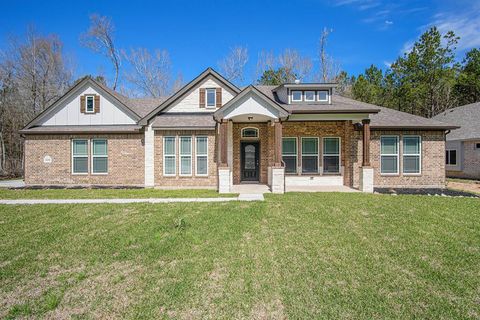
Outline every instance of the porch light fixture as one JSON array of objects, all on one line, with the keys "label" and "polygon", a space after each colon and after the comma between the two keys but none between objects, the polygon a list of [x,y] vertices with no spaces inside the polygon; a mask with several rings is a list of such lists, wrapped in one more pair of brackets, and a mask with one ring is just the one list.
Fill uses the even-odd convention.
[{"label": "porch light fixture", "polygon": [[253,116],[248,116],[248,120],[251,121],[253,120]]}]

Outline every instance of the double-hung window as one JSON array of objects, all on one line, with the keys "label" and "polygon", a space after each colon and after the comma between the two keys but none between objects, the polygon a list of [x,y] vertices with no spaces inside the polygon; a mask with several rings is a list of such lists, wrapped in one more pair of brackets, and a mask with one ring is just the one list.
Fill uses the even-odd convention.
[{"label": "double-hung window", "polygon": [[176,143],[176,138],[172,136],[165,136],[164,139],[163,143],[164,149],[163,147],[164,154],[163,161],[164,159],[163,174],[166,176],[172,176],[176,174],[176,148],[175,141]]},{"label": "double-hung window", "polygon": [[94,113],[95,111],[95,97],[93,96],[86,96],[85,102],[86,104],[85,109],[86,113]]},{"label": "double-hung window", "polygon": [[73,139],[72,142],[72,174],[88,174],[88,139]]},{"label": "double-hung window", "polygon": [[297,139],[295,138],[283,138],[282,145],[282,159],[285,164],[285,173],[296,173],[297,171]]},{"label": "double-hung window", "polygon": [[340,173],[340,138],[336,137],[324,137],[323,140],[323,173]]},{"label": "double-hung window", "polygon": [[381,174],[398,174],[399,170],[398,169],[399,157],[399,153],[398,155],[399,150],[398,146],[399,142],[398,136],[381,136]]},{"label": "double-hung window", "polygon": [[457,151],[455,150],[446,150],[446,165],[457,165]]},{"label": "double-hung window", "polygon": [[420,174],[421,170],[421,140],[420,136],[403,136],[403,174]]},{"label": "double-hung window", "polygon": [[315,138],[306,137],[308,138],[302,138],[302,173],[318,173],[318,138],[314,137]]},{"label": "double-hung window", "polygon": [[188,136],[181,136],[180,139],[180,175],[184,175],[187,176],[192,175],[192,137]]},{"label": "double-hung window", "polygon": [[208,174],[208,137],[204,136],[197,136],[196,139],[196,175],[203,176],[209,175]]},{"label": "double-hung window", "polygon": [[92,139],[92,174],[104,174],[108,173],[108,158],[107,139]]},{"label": "double-hung window", "polygon": [[206,89],[206,107],[209,108],[215,108],[216,104],[216,89],[214,88],[210,88]]}]

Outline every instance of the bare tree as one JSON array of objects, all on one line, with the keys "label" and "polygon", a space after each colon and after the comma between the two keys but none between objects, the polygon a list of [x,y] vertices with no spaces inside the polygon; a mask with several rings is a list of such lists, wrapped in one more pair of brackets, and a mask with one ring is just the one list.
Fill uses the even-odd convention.
[{"label": "bare tree", "polygon": [[313,65],[312,61],[309,57],[305,57],[300,55],[297,50],[291,49],[285,49],[283,53],[278,56],[278,62],[281,68],[285,70],[288,81],[293,81],[297,79],[304,80],[309,77]]},{"label": "bare tree", "polygon": [[172,93],[176,93],[178,91],[183,87],[184,83],[183,77],[182,73],[179,73],[176,78],[173,84],[172,89]]},{"label": "bare tree", "polygon": [[108,58],[112,63],[115,70],[115,76],[113,86],[113,90],[116,90],[119,74],[121,60],[120,59],[120,55],[115,46],[114,41],[114,26],[110,18],[105,16],[101,16],[97,14],[92,14],[90,17],[90,26],[87,32],[82,34],[80,38],[81,43],[95,52],[102,54]]},{"label": "bare tree", "polygon": [[132,70],[125,74],[125,78],[131,83],[143,92],[144,95],[155,97],[159,97],[167,95],[169,91],[171,64],[168,52],[165,50],[155,50],[152,55],[146,48],[139,48],[137,49],[131,49],[129,53],[122,51],[123,56],[128,62],[132,69]]},{"label": "bare tree", "polygon": [[325,26],[320,36],[319,45],[319,49],[318,53],[320,64],[320,73],[317,77],[317,80],[325,82],[333,81],[338,75],[340,69],[338,64],[331,56],[327,54],[326,50],[328,37],[333,31],[333,29],[327,29]]},{"label": "bare tree", "polygon": [[42,111],[62,95],[71,83],[72,72],[66,64],[62,52],[63,45],[55,35],[45,36],[38,35],[33,28],[29,28],[22,42],[12,36],[8,41],[8,48],[0,54],[0,145],[1,155],[0,164],[3,174],[18,174],[22,171],[23,147],[18,131],[37,114]]},{"label": "bare tree", "polygon": [[238,82],[242,82],[244,79],[244,68],[248,60],[248,49],[240,46],[235,47],[230,49],[229,53],[223,60],[219,62],[219,66],[222,73],[229,81]]},{"label": "bare tree", "polygon": [[256,67],[256,70],[255,79],[259,79],[264,73],[265,71],[269,70],[273,70],[275,66],[275,57],[272,51],[268,51],[262,50],[258,55]]}]

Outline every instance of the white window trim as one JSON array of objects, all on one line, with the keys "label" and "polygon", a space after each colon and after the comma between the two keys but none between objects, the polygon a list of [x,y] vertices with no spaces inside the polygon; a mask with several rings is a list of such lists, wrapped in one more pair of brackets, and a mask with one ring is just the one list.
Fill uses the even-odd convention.
[{"label": "white window trim", "polygon": [[[86,95],[85,98],[85,113],[95,113],[95,95]],[[91,111],[88,110],[88,98],[92,98],[93,102],[93,110]]]},{"label": "white window trim", "polygon": [[[422,137],[419,135],[403,135],[402,138],[402,171],[403,175],[408,176],[418,176],[422,175],[422,145],[423,145],[422,141]],[[419,156],[419,172],[415,173],[406,173],[404,172],[405,168],[405,164],[404,157],[407,156]],[[404,149],[403,151],[405,139],[410,137],[415,137],[419,139],[419,154],[414,154],[404,153]]]},{"label": "white window trim", "polygon": [[294,139],[295,141],[295,148],[296,150],[295,155],[291,154],[284,155],[282,146],[282,162],[284,156],[289,157],[293,157],[294,155],[296,159],[296,163],[295,172],[291,173],[290,171],[289,173],[285,172],[286,175],[294,175],[298,174],[298,169],[299,165],[298,160],[299,156],[298,147],[298,138],[296,137],[282,137],[282,145],[283,143],[283,139]]},{"label": "white window trim", "polygon": [[[99,138],[94,138],[96,139],[91,139],[90,143],[91,157],[90,161],[91,175],[108,175],[108,141],[107,139]],[[107,158],[107,172],[103,173],[95,173],[93,167],[94,169],[93,162],[94,158]],[[102,140],[106,141],[107,147],[107,154],[106,156],[102,155],[101,156],[99,155],[95,156],[94,153],[93,148],[94,150],[94,141],[96,140]]]},{"label": "white window trim", "polygon": [[[89,151],[89,140],[87,139],[72,139],[71,142],[71,174],[74,175],[88,175],[90,170],[89,165],[90,165],[88,160],[89,158],[88,149]],[[74,172],[74,158],[84,158],[86,157],[87,159],[87,172],[83,173],[85,172],[78,173]],[[74,153],[74,141],[86,141],[87,143],[87,155],[79,155],[75,156]]]},{"label": "white window trim", "polygon": [[[290,96],[291,94],[291,101],[294,102],[299,102],[303,101],[303,91],[299,90],[292,90]],[[294,95],[293,93],[296,92],[300,92],[301,96],[302,97],[298,100],[299,99],[294,99]]]},{"label": "white window trim", "polygon": [[[215,109],[216,107],[216,88],[206,88],[205,91],[205,107],[208,109]],[[214,100],[213,105],[208,105],[208,91],[212,91],[214,92],[213,97],[214,95]]]},{"label": "white window trim", "polygon": [[[178,142],[179,146],[179,176],[186,177],[191,177],[193,174],[193,136],[179,136]],[[182,142],[182,138],[190,138],[190,154],[188,155],[182,155],[182,149],[181,151]],[[182,171],[182,167],[181,163],[182,157],[190,157],[190,173],[188,174],[183,174]]]},{"label": "white window trim", "polygon": [[[336,175],[341,174],[342,170],[341,161],[341,146],[342,148],[341,141],[341,137],[333,136],[325,136],[327,137],[322,137],[322,162],[321,162],[323,174],[326,175]],[[338,163],[338,172],[327,172],[325,171],[324,162],[325,153],[323,147],[324,149],[325,143],[325,139],[329,139],[327,138],[333,138],[338,139],[338,150],[339,148],[338,154],[327,154],[327,156],[336,156],[338,155],[339,162]]]},{"label": "white window trim", "polygon": [[[323,102],[329,102],[330,100],[330,91],[328,90],[317,90],[316,94],[318,101]],[[320,99],[320,92],[326,92],[327,94],[327,96],[325,100]]]},{"label": "white window trim", "polygon": [[[307,102],[315,102],[316,100],[316,91],[314,90],[305,90],[303,93],[304,96],[304,100]],[[310,99],[312,100],[307,99],[307,92],[312,92],[313,94],[313,99]]]},{"label": "white window trim", "polygon": [[[446,166],[453,167],[457,167],[458,165],[458,150],[456,149],[446,149],[446,152],[449,153],[452,151],[453,151],[457,152],[455,154],[455,164],[451,164],[447,163],[447,159],[444,160],[446,160],[445,162]],[[449,157],[450,159],[450,156]]]},{"label": "white window trim", "polygon": [[[316,139],[317,141],[317,155],[316,153],[317,159],[317,169],[316,173],[318,174],[319,173],[320,165],[319,160],[320,162],[320,158],[319,154],[320,150],[319,137],[312,137],[304,136],[306,137],[301,137],[301,159],[300,157],[301,162],[300,164],[301,170],[301,174],[304,175],[308,175],[315,174],[315,172],[303,172],[303,156],[314,156],[314,154],[304,154],[303,151],[303,139],[307,138],[308,139]],[[298,163],[297,161],[297,165],[298,167]],[[298,149],[297,152],[298,154]]]},{"label": "white window trim", "polygon": [[[381,176],[398,176],[400,172],[400,151],[399,136],[397,135],[382,135],[380,138],[380,172]],[[397,171],[394,173],[383,173],[382,170],[382,156],[396,156],[397,158]],[[381,142],[382,138],[390,138],[392,137],[396,139],[397,150],[397,154],[382,154],[381,147]]]},{"label": "white window trim", "polygon": [[[171,177],[172,176],[176,176],[177,170],[176,171],[177,165],[177,159],[176,155],[177,147],[177,141],[176,136],[164,136],[163,139],[163,151],[162,149],[163,157],[163,176]],[[167,138],[173,138],[174,142],[174,150],[173,155],[166,155],[165,152],[165,142]],[[166,164],[166,157],[173,157],[174,159],[174,173],[170,174],[168,174],[165,172],[166,167],[165,162]]]},{"label": "white window trim", "polygon": [[[259,129],[255,127],[246,127],[241,129],[241,138],[244,139],[258,139],[259,137]],[[245,137],[244,135],[244,131],[247,129],[252,129],[256,131],[256,136],[254,137]]]},{"label": "white window trim", "polygon": [[[208,176],[209,172],[209,164],[208,166],[209,161],[208,150],[208,136],[195,136],[195,175],[198,176],[202,177],[204,176]],[[199,138],[204,138],[206,139],[207,151],[205,155],[198,155],[197,152],[197,139]],[[207,167],[206,165],[207,170],[206,174],[199,174],[198,171],[198,158],[199,156],[204,157],[206,157]]]}]

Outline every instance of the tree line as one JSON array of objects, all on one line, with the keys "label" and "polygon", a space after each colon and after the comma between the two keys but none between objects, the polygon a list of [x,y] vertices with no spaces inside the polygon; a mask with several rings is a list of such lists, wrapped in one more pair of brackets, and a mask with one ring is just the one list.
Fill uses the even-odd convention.
[{"label": "tree line", "polygon": [[[276,85],[296,80],[322,82],[338,82],[338,93],[352,98],[419,115],[430,117],[449,108],[480,100],[480,52],[477,48],[469,51],[460,63],[456,62],[455,52],[458,39],[452,31],[442,35],[436,28],[432,28],[423,34],[408,53],[399,58],[385,71],[373,65],[357,76],[351,76],[341,70],[340,65],[327,51],[327,41],[332,30],[324,28],[320,35],[314,60],[294,49],[286,49],[278,54],[264,50],[258,54],[251,81],[257,84]],[[63,44],[57,35],[41,35],[31,26],[23,37],[9,37],[5,48],[0,51],[0,176],[20,176],[23,170],[23,142],[18,131],[63,94],[79,79],[75,79],[75,68],[72,58],[63,52]],[[163,49],[131,48],[127,49],[119,48],[115,39],[115,26],[110,18],[94,14],[90,18],[90,27],[79,36],[79,42],[85,47],[105,57],[113,71],[113,78],[109,82],[103,74],[93,77],[118,92],[131,97],[160,97],[169,95],[182,87],[183,81],[181,73],[172,76],[172,65],[168,51]],[[239,85],[247,80],[245,69],[249,58],[248,47],[237,46],[230,49],[227,55],[218,62],[219,71],[229,80]]]}]

